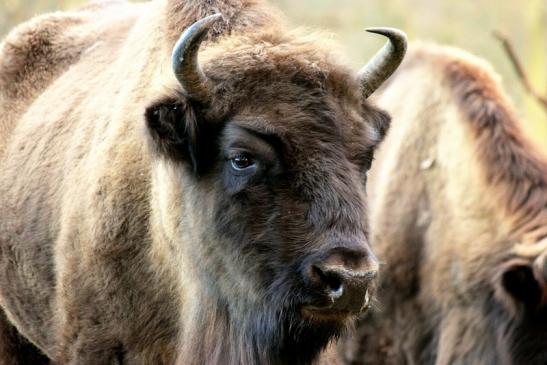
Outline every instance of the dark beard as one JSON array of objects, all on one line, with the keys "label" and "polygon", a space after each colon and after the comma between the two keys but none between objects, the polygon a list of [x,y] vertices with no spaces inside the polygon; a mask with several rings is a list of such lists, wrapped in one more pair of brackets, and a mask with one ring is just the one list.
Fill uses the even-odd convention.
[{"label": "dark beard", "polygon": [[254,318],[253,329],[249,331],[247,339],[253,344],[255,354],[254,358],[261,364],[281,365],[286,364],[303,365],[312,364],[331,341],[337,340],[347,329],[347,323],[335,321],[312,321],[301,316],[299,308],[289,308],[291,309],[271,316],[260,314]]},{"label": "dark beard", "polygon": [[284,328],[284,341],[281,342],[279,349],[279,364],[310,364],[317,359],[321,353],[331,341],[336,341],[345,331],[347,327],[344,323],[336,322],[324,322],[312,321],[305,319],[298,315],[299,319],[292,321],[292,326],[285,323]]}]

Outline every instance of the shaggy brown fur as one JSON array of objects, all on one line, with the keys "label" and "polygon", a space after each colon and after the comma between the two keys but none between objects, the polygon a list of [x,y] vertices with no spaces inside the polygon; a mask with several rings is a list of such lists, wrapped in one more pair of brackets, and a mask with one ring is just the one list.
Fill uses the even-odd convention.
[{"label": "shaggy brown fur", "polygon": [[359,330],[359,335],[345,343],[342,350],[349,364],[546,364],[547,357],[547,160],[524,135],[493,71],[483,61],[461,51],[429,45],[414,46],[400,69],[381,94],[379,104],[391,112],[395,122],[379,152],[370,180],[372,238],[375,250],[385,263],[379,293],[380,308]]},{"label": "shaggy brown fur", "polygon": [[[328,342],[344,331],[351,319],[305,317],[300,311],[301,305],[324,299],[302,279],[304,266],[334,247],[355,251],[374,269],[375,260],[368,248],[364,183],[373,150],[387,128],[390,118],[361,99],[354,75],[314,37],[286,31],[273,14],[257,1],[187,1],[132,4],[121,2],[96,3],[77,11],[44,15],[18,27],[4,40],[0,49],[0,303],[3,311],[0,356],[6,364],[25,364],[12,349],[23,345],[28,355],[42,359],[40,351],[56,363],[79,365],[116,364],[173,364],[177,357],[180,364],[246,364],[311,363]],[[202,47],[200,60],[213,88],[212,103],[208,106],[184,99],[170,67],[171,48],[182,31],[201,17],[219,11],[226,17]],[[235,172],[230,163],[237,151],[253,155],[255,172]]]}]

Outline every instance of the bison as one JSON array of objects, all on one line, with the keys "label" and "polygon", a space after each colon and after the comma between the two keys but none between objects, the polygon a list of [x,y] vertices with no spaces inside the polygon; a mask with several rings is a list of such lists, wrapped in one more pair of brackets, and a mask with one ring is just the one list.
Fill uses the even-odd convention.
[{"label": "bison", "polygon": [[547,159],[523,134],[520,123],[501,87],[497,76],[486,62],[463,51],[445,47],[422,44],[412,48],[399,70],[380,94],[378,103],[392,114],[394,123],[381,146],[369,179],[371,239],[373,248],[384,263],[378,291],[379,307],[358,330],[358,335],[344,342],[342,350],[348,364],[503,364],[547,364]]},{"label": "bison", "polygon": [[0,46],[0,248],[1,357],[6,364],[51,362],[72,365],[131,364],[306,364],[316,360],[321,350],[369,306],[379,265],[368,244],[365,181],[375,148],[389,125],[389,116],[366,99],[398,66],[407,47],[404,33],[390,28],[371,29],[390,40],[357,75],[344,65],[321,35],[288,30],[279,16],[260,1],[216,0],[161,0],[137,4],[115,1],[91,4],[79,10],[38,17],[12,31]]}]

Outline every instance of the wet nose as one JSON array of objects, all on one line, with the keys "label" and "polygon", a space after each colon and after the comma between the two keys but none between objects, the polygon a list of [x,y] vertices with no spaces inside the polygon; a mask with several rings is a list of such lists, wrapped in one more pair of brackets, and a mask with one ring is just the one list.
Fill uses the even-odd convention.
[{"label": "wet nose", "polygon": [[376,258],[366,249],[357,248],[336,247],[328,252],[319,259],[311,263],[306,271],[307,278],[313,287],[324,293],[330,302],[326,308],[337,311],[356,313],[361,312],[369,306],[373,288],[373,284],[378,272],[378,264]]}]

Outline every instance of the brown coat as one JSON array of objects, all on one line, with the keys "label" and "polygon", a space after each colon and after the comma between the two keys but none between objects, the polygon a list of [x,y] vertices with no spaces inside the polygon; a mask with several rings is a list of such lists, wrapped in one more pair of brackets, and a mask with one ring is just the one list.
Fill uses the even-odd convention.
[{"label": "brown coat", "polygon": [[359,329],[359,335],[346,343],[343,351],[350,364],[516,364],[545,364],[547,359],[547,160],[522,133],[520,123],[501,87],[497,76],[485,62],[460,50],[429,45],[416,45],[379,98],[379,103],[393,114],[393,125],[380,149],[370,179],[372,245],[383,263],[378,309]]},{"label": "brown coat", "polygon": [[[120,1],[97,3],[76,11],[40,16],[14,29],[0,46],[0,300],[4,316],[0,317],[0,364],[26,364],[26,356],[41,357],[37,349],[58,364],[173,364],[202,364],[309,363],[352,320],[342,312],[337,319],[305,317],[299,307],[314,294],[302,280],[304,264],[332,247],[360,254],[355,260],[367,270],[375,270],[375,260],[368,247],[364,175],[372,159],[372,151],[388,127],[389,117],[362,100],[355,75],[316,36],[286,31],[274,12],[256,0],[189,1],[131,4]],[[198,19],[219,11],[225,19],[215,26],[199,57],[213,88],[210,107],[185,99],[170,67],[171,48],[183,30]],[[235,158],[227,153],[243,147],[256,153],[254,166],[260,169],[251,178],[229,169]]]}]

